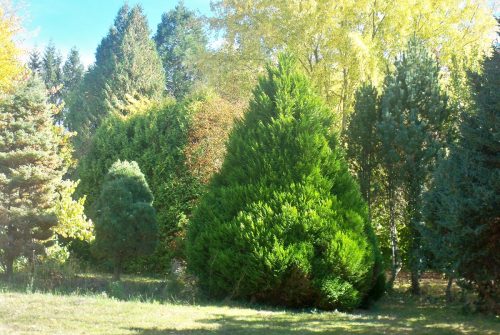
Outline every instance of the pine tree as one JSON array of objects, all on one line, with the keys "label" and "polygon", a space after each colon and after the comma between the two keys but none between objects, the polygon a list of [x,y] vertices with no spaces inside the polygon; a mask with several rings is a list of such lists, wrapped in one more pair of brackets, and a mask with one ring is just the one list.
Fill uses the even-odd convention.
[{"label": "pine tree", "polygon": [[157,100],[163,95],[165,79],[161,62],[153,41],[149,37],[149,30],[146,18],[141,8],[137,6],[131,9],[125,4],[119,11],[112,26],[97,48],[96,53],[96,62],[85,75],[83,82],[77,93],[68,98],[69,111],[66,122],[67,128],[78,132],[76,142],[78,149],[86,146],[90,138],[105,117],[112,113],[127,115],[133,113],[137,104],[145,100]]},{"label": "pine tree", "polygon": [[81,63],[79,53],[75,46],[70,51],[68,56],[64,64],[62,69],[63,83],[63,92],[65,95],[77,88],[81,81],[83,77],[84,73],[84,67]]},{"label": "pine tree", "polygon": [[483,75],[473,75],[472,85],[476,106],[476,112],[463,116],[458,143],[450,148],[450,156],[441,161],[439,167],[434,175],[433,186],[427,195],[425,211],[426,225],[424,230],[427,244],[433,255],[434,265],[451,277],[462,278],[472,285],[479,295],[478,302],[480,309],[500,313],[500,249],[499,245],[500,235],[499,222],[500,168],[500,130],[500,51],[497,46],[492,57],[485,61]]},{"label": "pine tree", "polygon": [[391,179],[391,193],[396,185],[401,186],[405,200],[405,227],[408,240],[408,261],[411,272],[412,290],[414,294],[420,294],[419,281],[420,272],[422,265],[422,246],[419,226],[422,224],[423,191],[440,151],[444,145],[450,112],[447,107],[446,98],[441,92],[439,82],[439,69],[435,60],[428,52],[422,42],[413,38],[409,43],[408,48],[400,60],[396,62],[396,72],[386,80],[386,86],[382,100],[382,120],[380,124],[380,129],[387,163],[390,167]]},{"label": "pine tree", "polygon": [[39,75],[41,75],[42,67],[42,61],[40,58],[40,52],[35,47],[29,54],[29,59],[28,66],[32,73]]},{"label": "pine tree", "polygon": [[182,1],[174,9],[162,15],[161,21],[158,25],[156,34],[154,37],[158,51],[162,60],[166,76],[166,88],[168,93],[178,99],[182,99],[191,89],[200,76],[196,67],[196,61],[204,51],[207,40],[203,28],[202,21],[197,16],[195,12],[191,11],[184,6]]},{"label": "pine tree", "polygon": [[121,161],[117,160],[110,168],[101,190],[98,207],[98,215],[95,225],[95,240],[94,249],[96,253],[112,261],[114,268],[114,279],[119,281],[122,264],[127,258],[150,254],[154,251],[157,241],[157,229],[155,212],[152,205],[153,197],[145,178],[136,162]]},{"label": "pine tree", "polygon": [[46,48],[42,60],[41,76],[45,83],[45,85],[49,95],[49,102],[55,106],[58,112],[53,115],[55,121],[59,124],[63,123],[64,113],[62,113],[63,103],[63,93],[62,91],[63,87],[62,64],[62,57],[56,49],[54,44],[51,41]]},{"label": "pine tree", "polygon": [[377,125],[380,120],[380,116],[377,89],[371,85],[364,84],[356,93],[356,100],[353,115],[352,113],[346,135],[347,154],[360,183],[361,192],[368,205],[369,217],[371,220],[371,210],[373,201],[372,190],[374,176],[377,163],[377,152],[379,145],[379,141]]},{"label": "pine tree", "polygon": [[42,60],[42,77],[45,83],[46,87],[50,90],[59,87],[62,83],[61,60],[61,56],[57,53],[54,43],[50,42],[45,49],[44,54]]},{"label": "pine tree", "polygon": [[120,42],[118,50],[117,57],[112,58],[112,72],[106,83],[105,91],[106,97],[106,102],[110,110],[125,115],[129,114],[130,112],[127,106],[134,102],[143,98],[157,100],[163,95],[165,78],[164,73],[158,53],[153,42],[149,37],[150,33],[146,17],[143,13],[141,7],[137,6],[130,10],[124,29],[123,38]]},{"label": "pine tree", "polygon": [[353,309],[370,296],[376,295],[371,288],[384,286],[379,254],[372,229],[367,219],[366,206],[356,184],[350,174],[335,135],[331,133],[332,123],[331,113],[313,93],[310,85],[303,75],[298,73],[291,57],[280,56],[278,67],[268,67],[268,75],[260,80],[244,120],[236,126],[229,140],[227,154],[221,170],[214,178],[188,226],[188,266],[198,277],[202,290],[210,296],[220,298],[225,297],[298,307],[313,306],[328,309]]},{"label": "pine tree", "polygon": [[8,277],[12,276],[14,260],[20,255],[31,257],[33,252],[43,254],[45,242],[54,234],[51,229],[57,221],[52,209],[57,196],[56,189],[61,182],[62,175],[67,171],[67,161],[64,156],[64,136],[61,129],[53,126],[52,112],[47,103],[46,91],[42,82],[36,77],[24,82],[18,83],[16,90],[12,95],[1,100],[0,105],[0,247],[1,253]]}]

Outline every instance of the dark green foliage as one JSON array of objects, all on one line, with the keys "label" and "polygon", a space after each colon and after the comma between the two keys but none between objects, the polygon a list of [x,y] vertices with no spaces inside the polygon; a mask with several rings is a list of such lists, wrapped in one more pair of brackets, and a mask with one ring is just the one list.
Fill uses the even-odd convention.
[{"label": "dark green foliage", "polygon": [[63,73],[63,91],[65,95],[77,88],[83,78],[84,72],[84,68],[81,63],[79,53],[77,49],[74,46],[70,51],[66,61],[64,64],[62,69]]},{"label": "dark green foliage", "polygon": [[127,115],[132,113],[136,110],[134,106],[144,100],[159,100],[163,94],[165,79],[161,62],[153,41],[149,37],[149,30],[146,18],[138,5],[131,9],[125,4],[118,13],[113,25],[110,29],[107,36],[103,38],[96,51],[96,61],[86,74],[82,83],[75,94],[67,99],[69,111],[66,121],[68,128],[79,133],[75,140],[77,149],[82,149],[82,154],[92,135],[104,119],[112,113]]},{"label": "dark green foliage", "polygon": [[126,259],[152,253],[156,247],[157,239],[157,228],[155,211],[152,205],[153,197],[145,178],[136,162],[118,161],[111,166],[104,180],[97,204],[97,216],[95,222],[95,241],[93,246],[96,253],[112,261],[115,271],[114,279],[119,280],[122,264]]},{"label": "dark green foliage", "polygon": [[13,95],[0,97],[0,246],[2,261],[6,268],[7,275],[11,276],[13,261],[19,256],[32,256],[33,251],[38,254],[43,253],[45,243],[53,234],[51,229],[57,222],[52,212],[52,208],[57,197],[56,188],[60,185],[62,176],[66,171],[67,163],[61,154],[64,138],[61,129],[54,127],[52,118],[53,114],[47,103],[46,91],[43,84],[38,78],[34,77],[25,82],[19,82]]},{"label": "dark green foliage", "polygon": [[[42,59],[41,76],[48,91],[49,98],[49,102],[59,107],[62,105],[63,101],[62,89],[63,85],[62,62],[62,56],[56,49],[54,44],[51,41],[46,48]],[[63,121],[63,114],[59,112],[54,114],[54,119],[59,123]]]},{"label": "dark green foliage", "polygon": [[78,189],[80,194],[87,194],[86,202],[87,214],[92,218],[96,217],[96,203],[99,196],[99,191],[103,184],[104,177],[111,164],[118,159],[133,160],[138,161],[155,198],[154,206],[157,213],[160,243],[154,256],[141,264],[124,264],[129,267],[135,267],[135,270],[162,272],[169,266],[169,260],[172,256],[172,242],[181,230],[183,218],[190,215],[194,200],[198,196],[200,184],[187,170],[183,150],[186,144],[189,127],[189,114],[185,105],[178,105],[171,103],[167,103],[137,114],[126,119],[119,117],[113,117],[105,121],[97,131],[86,156],[81,159],[78,168],[78,174],[81,181]]},{"label": "dark green foliage", "polygon": [[463,278],[472,285],[479,294],[479,304],[482,309],[500,313],[500,226],[499,222],[500,212],[500,134],[499,130],[500,102],[500,51],[496,49],[493,56],[485,61],[483,76],[474,76],[472,81],[474,97],[476,102],[476,112],[463,116],[458,143],[450,148],[450,155],[441,161],[435,174],[432,187],[426,198],[426,226],[424,230],[428,247],[432,252],[434,265],[452,277]]},{"label": "dark green foliage", "polygon": [[42,61],[42,69],[41,73],[47,89],[52,89],[58,87],[62,82],[62,71],[61,66],[62,60],[60,54],[57,53],[55,46],[51,41],[47,46],[44,53]]},{"label": "dark green foliage", "polygon": [[314,306],[327,309],[352,309],[361,304],[381,274],[380,260],[372,229],[367,219],[366,206],[342,156],[336,137],[331,131],[332,123],[331,113],[312,92],[309,82],[295,70],[294,60],[281,55],[278,67],[269,67],[267,77],[261,79],[243,121],[236,126],[229,140],[227,154],[220,173],[215,176],[188,226],[188,267],[198,278],[202,290],[211,297],[255,300],[261,302],[291,306]]},{"label": "dark green foliage", "polygon": [[419,227],[422,223],[423,189],[429,179],[437,158],[445,143],[450,114],[447,105],[447,99],[441,92],[439,82],[439,68],[436,62],[426,49],[421,41],[413,39],[409,43],[407,51],[403,54],[401,60],[396,62],[396,70],[394,74],[387,77],[384,94],[381,100],[382,108],[382,118],[379,129],[382,140],[382,153],[392,179],[392,188],[402,187],[405,204],[405,239],[408,244],[408,262],[412,275],[412,293],[419,294],[419,275],[422,265],[421,237]]},{"label": "dark green foliage", "polygon": [[196,62],[205,49],[207,41],[203,28],[202,22],[195,12],[188,10],[181,1],[174,9],[162,15],[162,19],[158,26],[156,34],[154,37],[158,51],[162,60],[166,76],[166,86],[167,92],[177,99],[182,99],[191,89],[193,85],[199,78],[199,72],[196,67]]},{"label": "dark green foliage", "polygon": [[29,54],[28,68],[35,74],[41,75],[42,66],[42,62],[40,52],[35,47]]},{"label": "dark green foliage", "polygon": [[360,186],[361,192],[368,205],[369,213],[371,213],[371,205],[373,201],[372,193],[372,189],[375,171],[377,164],[377,151],[379,147],[379,140],[377,127],[380,120],[380,116],[378,96],[376,88],[370,85],[363,85],[356,93],[356,100],[354,112],[351,116],[348,128],[346,132],[347,155],[352,166],[357,175]]}]

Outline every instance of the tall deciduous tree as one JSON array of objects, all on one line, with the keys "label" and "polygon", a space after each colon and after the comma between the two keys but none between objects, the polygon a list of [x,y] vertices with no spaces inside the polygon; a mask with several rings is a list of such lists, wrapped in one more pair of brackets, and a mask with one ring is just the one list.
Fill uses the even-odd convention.
[{"label": "tall deciduous tree", "polygon": [[266,60],[273,57],[285,48],[296,53],[304,72],[311,78],[316,88],[335,111],[338,123],[345,129],[347,117],[353,106],[355,90],[368,78],[378,87],[382,86],[385,71],[391,64],[393,58],[405,47],[408,40],[414,35],[426,41],[427,47],[435,53],[444,69],[450,69],[463,73],[468,69],[478,67],[494,36],[495,22],[487,0],[462,1],[458,0],[398,0],[321,0],[290,1],[286,0],[232,1],[220,0],[213,3],[215,13],[212,23],[224,38],[221,48],[213,56],[214,63],[208,63],[208,71],[216,85],[233,94],[243,91],[248,93]]},{"label": "tall deciduous tree", "polygon": [[7,91],[13,88],[12,84],[14,80],[23,70],[18,58],[20,51],[14,41],[14,37],[19,27],[18,20],[14,13],[5,6],[3,2],[0,2],[0,93]]},{"label": "tall deciduous tree", "polygon": [[56,217],[52,211],[55,200],[57,196],[56,189],[61,184],[61,179],[67,168],[63,144],[67,142],[61,128],[53,126],[52,112],[47,102],[46,90],[42,82],[36,78],[32,78],[25,82],[19,82],[14,93],[2,99],[0,103],[0,245],[2,260],[8,276],[12,276],[14,260],[20,255],[31,256],[33,252],[40,253],[44,252],[44,243],[53,235],[52,228],[57,222]]},{"label": "tall deciduous tree", "polygon": [[165,78],[162,64],[154,43],[149,37],[150,33],[146,19],[140,6],[136,6],[131,9],[125,4],[119,11],[112,26],[107,35],[103,38],[96,51],[96,63],[89,69],[77,93],[68,99],[69,111],[66,124],[70,129],[78,132],[76,144],[82,149],[88,140],[105,117],[112,113],[123,115],[128,115],[136,110],[136,105],[145,100],[157,100],[163,95],[165,84]]},{"label": "tall deciduous tree", "polygon": [[382,100],[382,119],[380,123],[381,133],[387,133],[393,142],[384,146],[390,151],[383,153],[396,158],[394,162],[399,161],[397,180],[402,188],[406,203],[405,211],[409,248],[408,252],[409,266],[411,271],[412,289],[413,294],[419,294],[419,273],[421,269],[422,253],[421,237],[419,228],[422,224],[423,192],[425,186],[428,181],[436,160],[447,139],[447,130],[450,113],[447,107],[447,99],[442,93],[439,82],[439,68],[434,58],[427,50],[422,42],[417,39],[412,39],[401,59],[396,62],[396,70],[394,74],[389,76]]},{"label": "tall deciduous tree", "polygon": [[242,122],[237,125],[229,140],[227,154],[220,173],[216,175],[188,227],[188,266],[198,276],[202,290],[211,296],[221,298],[230,297],[291,306],[313,306],[329,309],[351,309],[375,294],[372,290],[376,284],[384,286],[378,250],[371,226],[367,219],[366,206],[354,180],[350,175],[335,136],[332,132],[332,118],[330,112],[313,92],[308,80],[296,70],[296,66],[291,57],[280,56],[278,67],[268,67],[268,75],[262,78],[254,93],[254,97]]},{"label": "tall deciduous tree", "polygon": [[202,22],[195,12],[191,11],[184,6],[182,1],[174,9],[163,14],[161,21],[158,25],[156,34],[154,37],[158,51],[162,60],[166,76],[166,91],[177,99],[181,99],[189,92],[196,81],[200,79],[200,74],[196,64],[199,60],[200,56],[204,53],[207,40],[204,31]]},{"label": "tall deciduous tree", "polygon": [[110,168],[102,187],[98,205],[98,214],[95,225],[96,235],[94,249],[100,255],[111,260],[114,266],[114,279],[119,280],[123,262],[128,258],[148,254],[154,251],[157,241],[157,230],[155,210],[152,205],[153,197],[145,178],[136,162],[117,161]]}]

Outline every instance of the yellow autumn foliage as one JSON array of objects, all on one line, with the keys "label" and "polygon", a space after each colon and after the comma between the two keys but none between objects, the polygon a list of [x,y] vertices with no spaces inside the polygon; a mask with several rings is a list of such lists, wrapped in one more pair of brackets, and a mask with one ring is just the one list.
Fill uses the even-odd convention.
[{"label": "yellow autumn foliage", "polygon": [[339,125],[345,126],[346,118],[352,108],[355,90],[367,79],[381,88],[386,71],[391,69],[394,59],[399,56],[411,37],[415,36],[425,41],[427,46],[436,56],[445,75],[451,71],[461,73],[477,69],[490,50],[497,26],[489,0],[275,0],[218,0],[213,3],[215,14],[211,21],[212,26],[218,29],[222,37],[218,42],[218,47],[208,52],[206,69],[215,87],[230,94],[237,92],[249,93],[267,61],[273,60],[280,51],[287,50],[297,57],[304,72],[310,77],[315,87],[334,111]]},{"label": "yellow autumn foliage", "polygon": [[23,68],[18,58],[20,54],[20,50],[13,39],[19,28],[16,16],[11,13],[4,2],[0,2],[0,92],[4,92],[9,91],[16,77],[22,73]]}]

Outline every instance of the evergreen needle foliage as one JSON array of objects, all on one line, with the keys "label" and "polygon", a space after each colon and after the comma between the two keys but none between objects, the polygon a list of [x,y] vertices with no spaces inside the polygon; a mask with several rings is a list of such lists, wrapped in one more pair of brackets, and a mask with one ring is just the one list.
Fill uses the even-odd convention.
[{"label": "evergreen needle foliage", "polygon": [[483,75],[474,78],[473,89],[477,110],[473,113],[465,116],[460,128],[459,142],[451,146],[449,156],[441,161],[435,173],[431,190],[427,193],[425,210],[426,224],[424,231],[428,248],[432,253],[435,267],[452,277],[465,279],[479,294],[478,305],[479,309],[500,313],[500,227],[499,223],[500,211],[500,160],[499,156],[500,146],[499,116],[500,112],[500,51],[497,46],[492,57],[486,60]]},{"label": "evergreen needle foliage", "polygon": [[119,281],[122,263],[129,257],[134,257],[148,254],[154,251],[157,241],[157,228],[155,211],[152,205],[153,197],[145,178],[136,162],[118,161],[111,166],[105,179],[98,202],[98,214],[95,226],[96,235],[94,249],[97,253],[111,260],[114,266],[114,279]]},{"label": "evergreen needle foliage", "polygon": [[442,92],[439,81],[439,67],[433,55],[428,52],[423,41],[413,38],[408,44],[407,49],[395,64],[396,70],[394,74],[387,76],[385,90],[381,100],[381,120],[378,125],[381,142],[382,163],[385,167],[386,175],[391,179],[386,182],[389,189],[390,198],[394,197],[394,187],[401,187],[405,202],[404,209],[404,239],[407,244],[408,265],[411,271],[412,283],[412,293],[420,294],[419,277],[423,267],[422,240],[419,227],[422,223],[423,195],[424,187],[429,180],[437,159],[445,146],[449,131],[450,123],[450,109],[448,108],[446,95]]},{"label": "evergreen needle foliage", "polygon": [[20,256],[32,257],[33,253],[40,254],[44,252],[48,241],[53,235],[52,229],[57,223],[57,219],[53,212],[53,208],[57,195],[56,191],[68,166],[65,156],[67,138],[59,127],[53,125],[53,111],[47,102],[47,97],[44,85],[39,79],[33,78],[23,82],[18,82],[13,94],[0,97],[0,255],[8,277],[12,275],[14,260]]},{"label": "evergreen needle foliage", "polygon": [[[372,229],[367,219],[367,210],[358,187],[349,173],[336,138],[332,131],[332,113],[313,92],[307,78],[296,71],[295,62],[291,57],[281,55],[277,67],[268,67],[267,76],[261,78],[244,119],[235,128],[229,140],[227,154],[221,170],[214,178],[188,226],[188,266],[198,277],[201,289],[210,296],[219,298],[228,297],[296,307],[313,306],[326,309],[351,309],[381,292],[384,282],[381,273],[379,253]],[[377,283],[378,290],[372,290]]]}]

